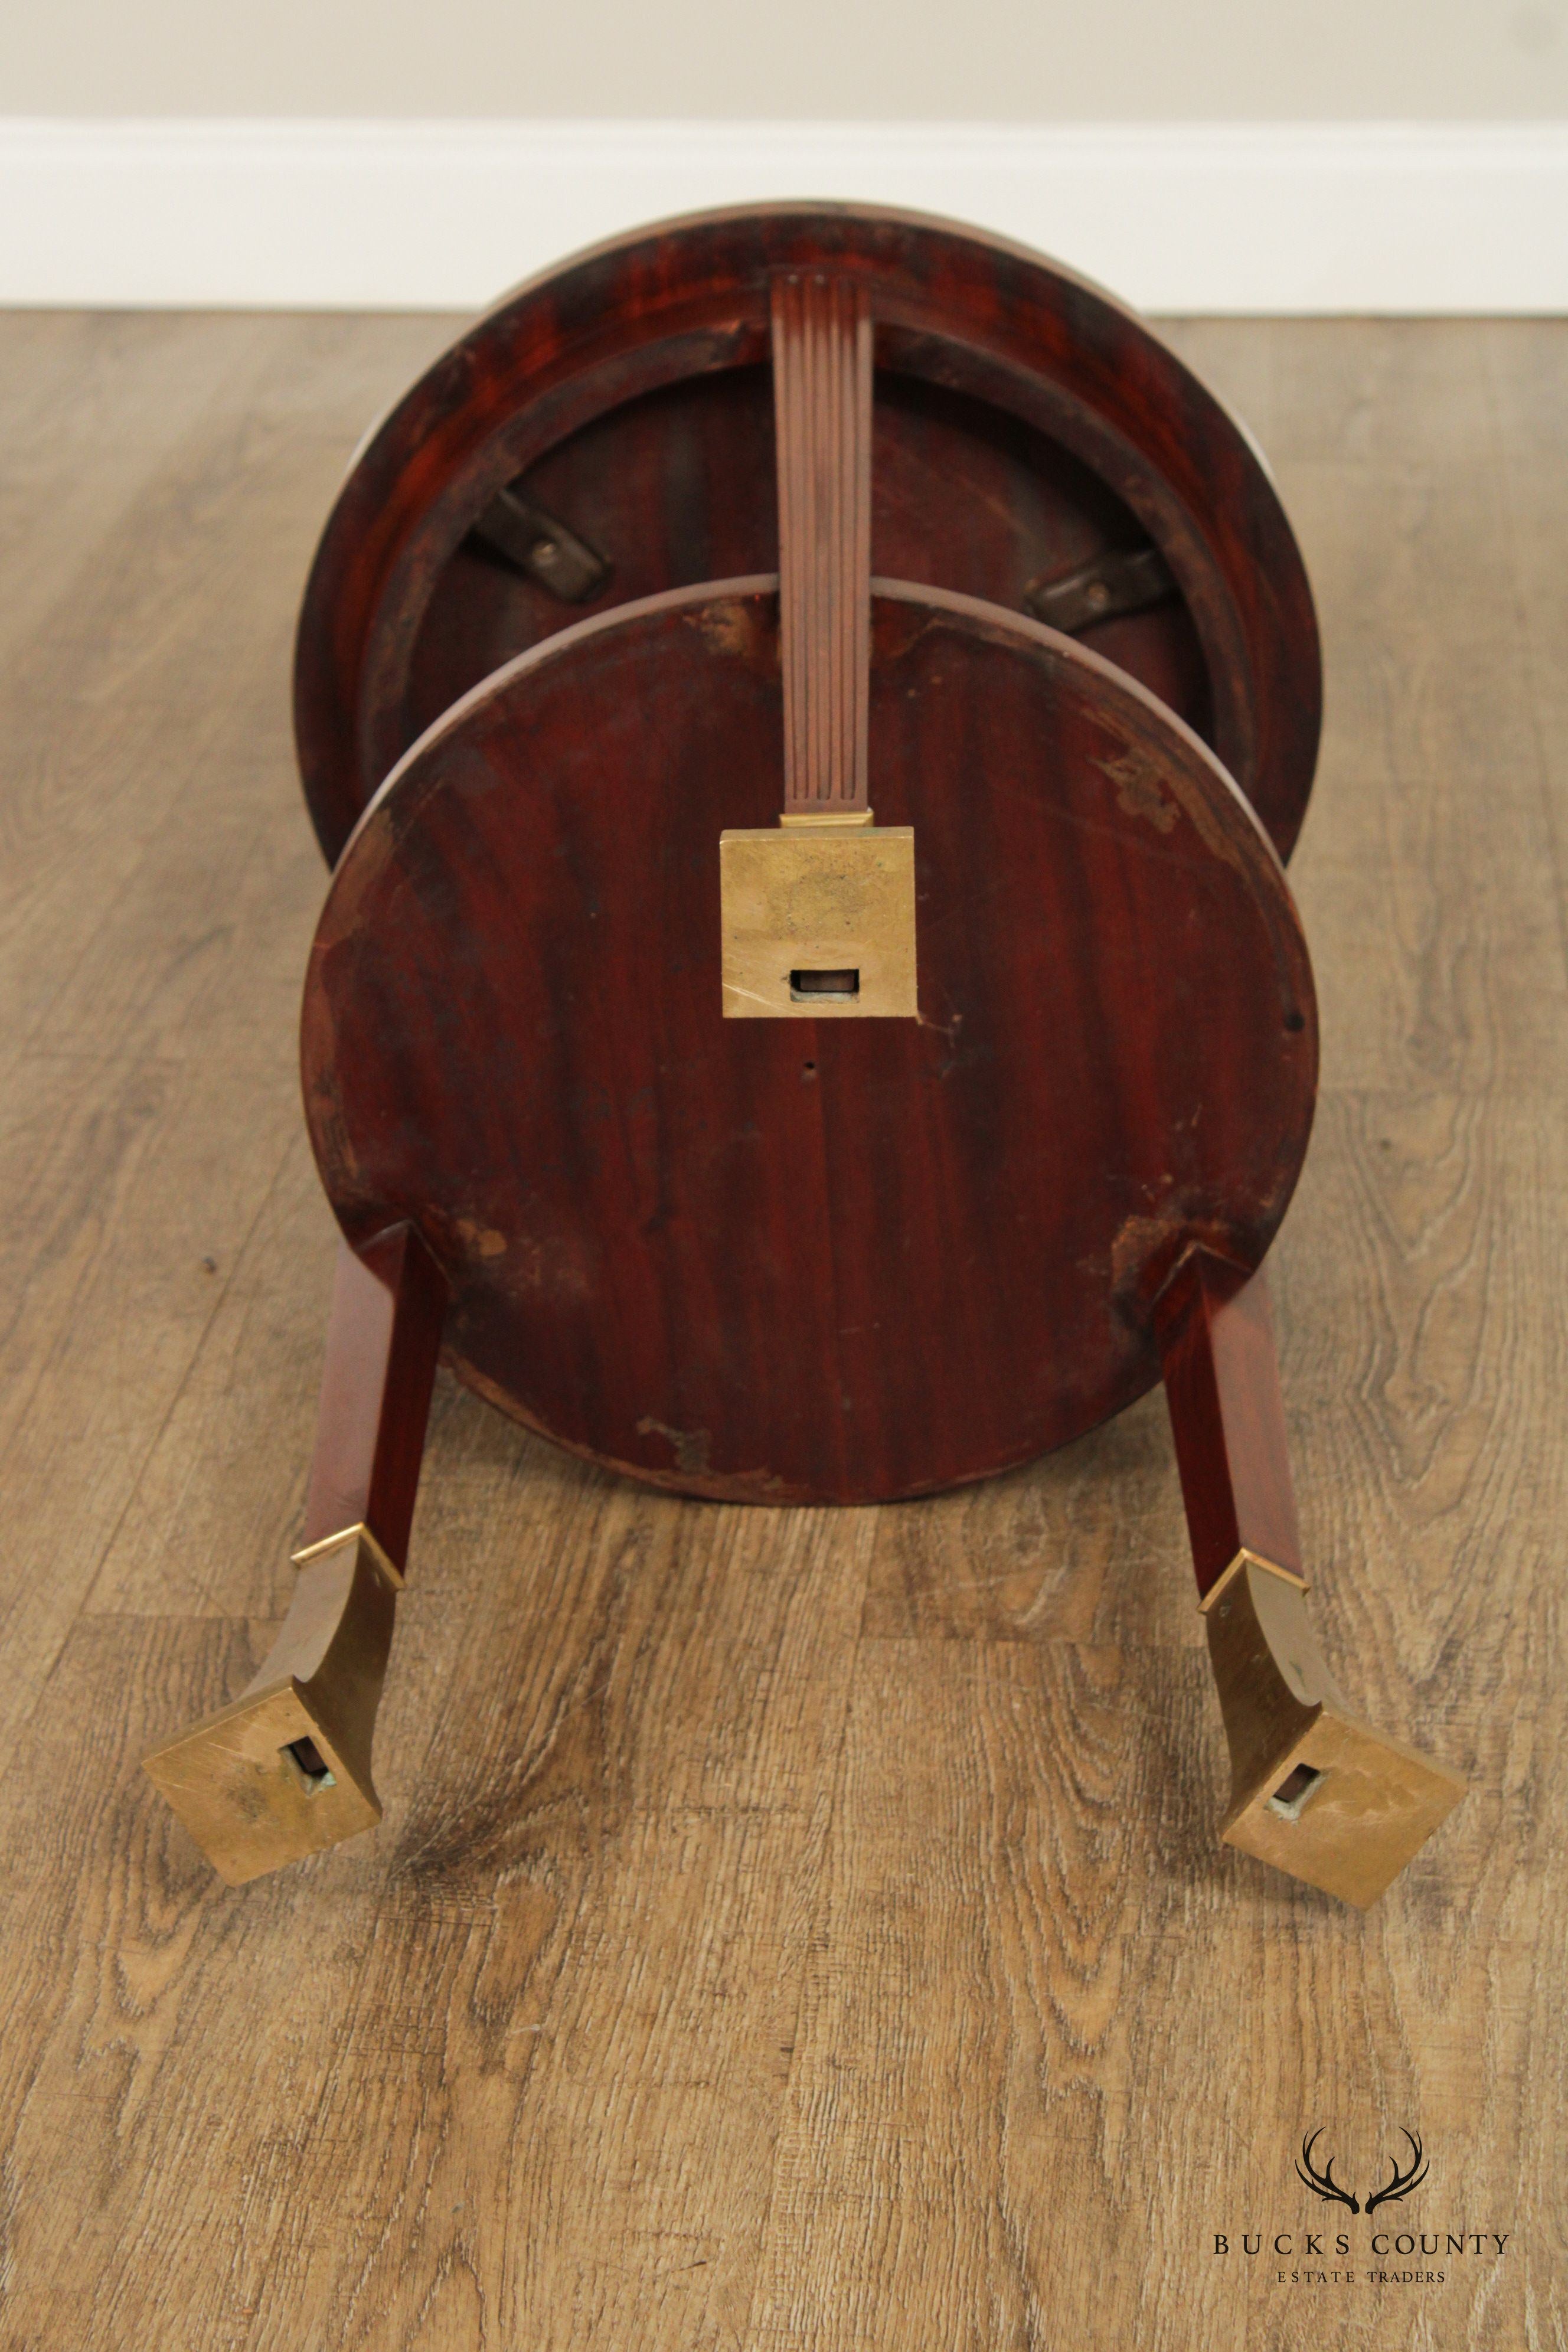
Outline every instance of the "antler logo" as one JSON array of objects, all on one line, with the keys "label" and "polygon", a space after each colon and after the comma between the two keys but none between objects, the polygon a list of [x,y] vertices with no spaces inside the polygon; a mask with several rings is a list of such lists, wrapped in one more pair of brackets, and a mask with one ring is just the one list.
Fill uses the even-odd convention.
[{"label": "antler logo", "polygon": [[1390,2182],[1367,2199],[1365,2210],[1369,2216],[1380,2204],[1401,2200],[1412,2192],[1426,2178],[1426,2169],[1420,2140],[1406,2129],[1403,2134],[1411,2147],[1412,2160],[1408,2170],[1402,2173],[1397,2162],[1393,2163]]},{"label": "antler logo", "polygon": [[[1426,2179],[1427,2168],[1419,2137],[1406,2130],[1403,2132],[1411,2150],[1410,2167],[1403,2171],[1397,2162],[1392,2163],[1390,2181],[1367,2198],[1364,2210],[1369,2217],[1378,2206],[1405,2199]],[[1333,2181],[1331,2158],[1320,2172],[1312,2161],[1312,2149],[1322,2130],[1321,2126],[1305,2138],[1296,2168],[1299,2178],[1322,2200],[1345,2204],[1353,2215],[1363,2210],[1355,2195]]]},{"label": "antler logo", "polygon": [[1312,2164],[1311,2150],[1321,2131],[1320,2127],[1304,2139],[1300,2157],[1296,2167],[1300,2178],[1321,2198],[1328,2201],[1338,2201],[1347,2206],[1352,2214],[1360,2213],[1361,2207],[1355,2196],[1333,2182],[1331,2175],[1331,2158],[1328,2160],[1322,2172],[1319,2172]]}]

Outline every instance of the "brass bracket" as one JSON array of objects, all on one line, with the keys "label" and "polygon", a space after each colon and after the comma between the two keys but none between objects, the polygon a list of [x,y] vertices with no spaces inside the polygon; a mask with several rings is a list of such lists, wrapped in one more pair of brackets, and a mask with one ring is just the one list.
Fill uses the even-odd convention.
[{"label": "brass bracket", "polygon": [[1037,619],[1064,634],[1076,634],[1104,621],[1133,614],[1176,597],[1176,583],[1158,549],[1148,545],[1130,550],[1111,550],[1065,574],[1036,580],[1024,591],[1024,608]]},{"label": "brass bracket", "polygon": [[1226,1591],[1237,1575],[1245,1569],[1257,1569],[1280,1578],[1304,1594],[1310,1589],[1309,1581],[1304,1576],[1245,1548],[1239,1549],[1197,1604],[1199,1613],[1206,1615]]},{"label": "brass bracket", "polygon": [[1364,1908],[1384,1890],[1466,1792],[1463,1779],[1418,1752],[1372,1729],[1352,1714],[1321,1656],[1299,1580],[1243,1551],[1207,1597],[1204,1615],[1232,1762],[1233,1788],[1220,1830],[1223,1840],[1310,1885]]},{"label": "brass bracket", "polygon": [[374,1561],[395,1592],[405,1589],[406,1579],[365,1522],[360,1521],[338,1530],[290,1554],[291,1564],[299,1570],[356,1538],[365,1547]]},{"label": "brass bracket", "polygon": [[609,582],[611,567],[606,560],[556,517],[512,488],[503,488],[473,527],[473,535],[492,553],[563,603],[585,603],[601,593]]},{"label": "brass bracket", "polygon": [[371,1775],[372,1738],[394,1626],[395,1595],[380,1547],[362,1526],[310,1548],[302,1561],[289,1612],[266,1663],[240,1697],[150,1753],[142,1761],[150,1778],[222,1876],[237,1885],[375,1825],[383,1814]]},{"label": "brass bracket", "polygon": [[723,1015],[728,1018],[918,1018],[913,835],[910,826],[875,828],[868,810],[816,817],[786,816],[778,829],[727,830],[720,837]]}]

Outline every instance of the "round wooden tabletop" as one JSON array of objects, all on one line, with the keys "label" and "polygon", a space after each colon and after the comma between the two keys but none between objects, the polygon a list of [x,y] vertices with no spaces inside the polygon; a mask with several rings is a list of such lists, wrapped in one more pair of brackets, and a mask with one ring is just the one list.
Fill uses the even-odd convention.
[{"label": "round wooden tabletop", "polygon": [[774,823],[780,800],[781,721],[775,582],[762,575],[668,592],[578,623],[483,680],[414,747],[376,795],[337,867],[310,960],[302,1035],[308,1118],[326,1188],[351,1241],[412,1217],[452,1281],[447,1353],[461,1377],[516,1418],[616,1468],[694,1494],[768,1501],[889,1499],[987,1475],[1065,1442],[1125,1404],[1158,1377],[1150,1304],[1183,1250],[1197,1241],[1248,1267],[1261,1261],[1291,1194],[1312,1121],[1318,1035],[1309,957],[1279,860],[1253,811],[1209,751],[1143,688],[1073,641],[981,601],[882,578],[874,583],[869,785],[878,824],[915,828],[919,1019],[727,1020],[721,1010],[720,832]]},{"label": "round wooden tabletop", "polygon": [[[1321,703],[1318,638],[1306,572],[1266,467],[1247,435],[1147,325],[1106,294],[1037,255],[956,224],[865,207],[798,203],[748,208],[647,227],[564,264],[519,291],[458,340],[378,426],[356,458],[322,538],[301,612],[296,666],[296,729],[306,792],[323,848],[334,858],[380,781],[428,725],[489,671],[580,618],[670,588],[777,568],[778,546],[769,340],[770,288],[781,270],[819,268],[866,281],[875,329],[872,562],[874,570],[1058,620],[1051,593],[1094,566],[1131,562],[1146,600],[1065,625],[1148,687],[1212,745],[1287,857],[1300,825],[1315,764]],[[509,488],[541,529],[587,552],[588,567],[518,564],[484,534]]]}]

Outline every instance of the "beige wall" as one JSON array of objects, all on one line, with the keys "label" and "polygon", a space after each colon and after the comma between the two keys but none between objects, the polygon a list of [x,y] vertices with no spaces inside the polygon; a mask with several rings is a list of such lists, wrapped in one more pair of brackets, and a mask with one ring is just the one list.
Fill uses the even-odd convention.
[{"label": "beige wall", "polygon": [[1033,121],[1410,119],[1474,121],[1568,117],[1568,0],[795,0],[764,7],[745,0],[0,0],[0,114],[744,118]]}]

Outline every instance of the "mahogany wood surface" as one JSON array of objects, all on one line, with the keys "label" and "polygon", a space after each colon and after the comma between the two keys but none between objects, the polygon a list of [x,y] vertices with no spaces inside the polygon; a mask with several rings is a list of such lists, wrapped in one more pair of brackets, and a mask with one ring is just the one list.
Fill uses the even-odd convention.
[{"label": "mahogany wood surface", "polygon": [[571,1447],[683,1491],[756,1500],[886,1498],[984,1475],[1082,1433],[1158,1377],[1151,1305],[1172,1265],[1196,1241],[1256,1266],[1285,1211],[1310,1132],[1316,1072],[1315,1003],[1301,931],[1279,863],[1248,807],[1205,750],[1125,675],[1037,624],[910,583],[876,583],[870,678],[871,796],[879,822],[915,827],[920,1019],[739,1024],[721,1019],[717,841],[725,826],[764,826],[780,804],[782,721],[775,583],[764,578],[672,593],[583,623],[500,673],[457,707],[389,780],[337,870],[310,961],[302,1036],[307,1110],[324,1182],[351,1241],[412,1219],[452,1284],[449,1360],[482,1393]]},{"label": "mahogany wood surface", "polygon": [[872,334],[868,289],[860,279],[788,272],[774,279],[772,310],[778,497],[780,653],[784,698],[784,805],[791,815],[867,808],[871,486]]},{"label": "mahogany wood surface", "polygon": [[[408,740],[489,672],[589,612],[680,585],[774,569],[779,555],[772,369],[750,363],[692,379],[618,405],[552,448],[525,477],[529,495],[578,529],[613,561],[605,591],[585,607],[568,605],[515,569],[497,562],[470,532],[442,568],[411,650],[407,694]],[[986,400],[885,369],[877,373],[871,422],[873,568],[879,573],[950,588],[1021,611],[1030,586],[1145,536],[1133,509],[1058,441]],[[1207,666],[1190,613],[1178,598],[1151,610],[1089,624],[1081,641],[1131,672],[1209,740],[1215,707]]]},{"label": "mahogany wood surface", "polygon": [[1266,1272],[1248,1275],[1200,1248],[1179,1270],[1156,1304],[1156,1328],[1198,1591],[1205,1596],[1243,1549],[1305,1578]]},{"label": "mahogany wood surface", "polygon": [[405,1567],[447,1302],[446,1282],[413,1227],[404,1223],[365,1241],[358,1252],[343,1244],[336,1262],[318,1419],[301,1545],[310,1548],[358,1523],[365,1526],[400,1572]]},{"label": "mahogany wood surface", "polygon": [[323,848],[335,857],[361,809],[417,733],[488,670],[575,618],[575,611],[472,544],[472,529],[501,488],[515,481],[612,564],[599,606],[700,581],[778,568],[774,454],[767,377],[772,284],[781,270],[863,278],[874,318],[877,392],[873,568],[1016,606],[1028,585],[1107,549],[1152,539],[1176,578],[1180,602],[1103,625],[1096,646],[1129,665],[1205,734],[1286,855],[1298,831],[1315,761],[1321,696],[1316,625],[1300,556],[1257,450],[1219,404],[1146,326],[1109,297],[1036,254],[953,225],[873,208],[801,204],[739,210],[637,231],[526,286],[463,336],[393,410],[363,450],[340,496],[313,567],[297,642],[295,724],[307,792]]}]

